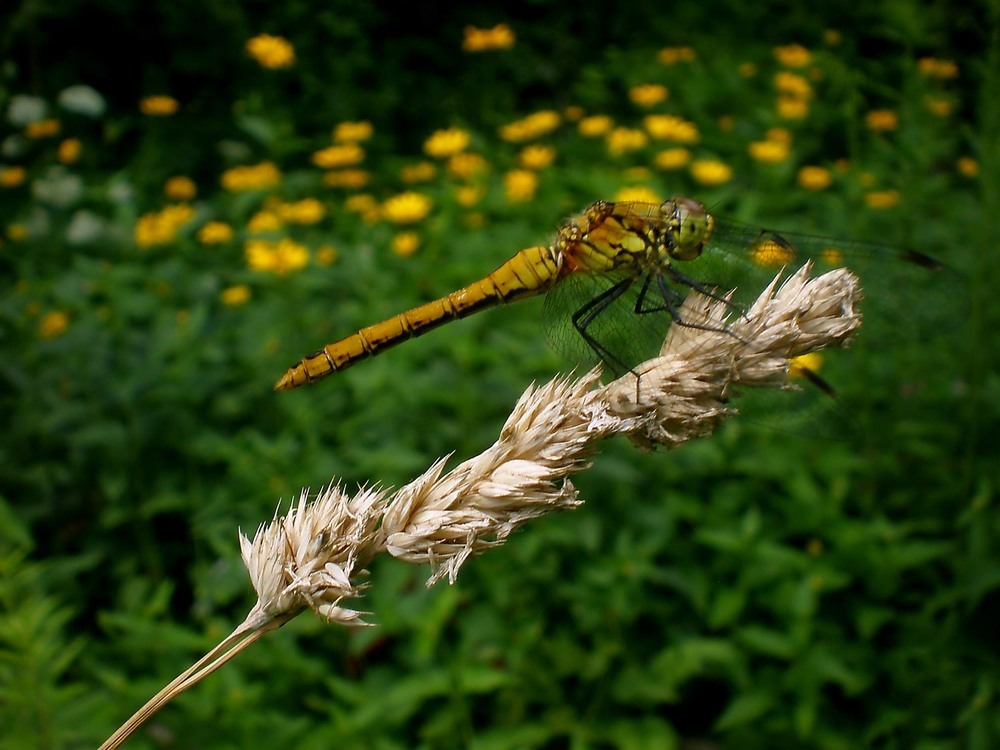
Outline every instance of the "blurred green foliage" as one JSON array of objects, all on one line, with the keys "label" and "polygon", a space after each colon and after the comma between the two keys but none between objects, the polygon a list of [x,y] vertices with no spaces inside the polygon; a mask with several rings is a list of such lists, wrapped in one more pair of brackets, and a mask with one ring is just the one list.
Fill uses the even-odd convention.
[{"label": "blurred green foliage", "polygon": [[[269,390],[286,365],[325,342],[478,278],[523,246],[546,241],[563,217],[600,197],[688,194],[740,221],[915,247],[966,271],[970,306],[965,325],[903,352],[854,351],[863,430],[851,441],[806,439],[741,423],[671,454],[637,455],[628,445],[611,444],[578,481],[584,508],[542,521],[464,568],[457,585],[423,589],[424,571],[377,559],[367,601],[376,629],[342,631],[302,616],[164,710],[129,747],[620,747],[990,748],[1000,746],[1000,516],[995,495],[1000,394],[996,351],[1000,183],[1000,22],[994,5],[888,0],[877,3],[594,3],[578,9],[552,2],[396,9],[360,3],[25,1],[0,10],[0,413],[0,720],[2,748],[90,747],[240,621],[252,601],[235,536],[270,518],[277,500],[336,479],[399,485],[450,450],[462,459],[488,446],[525,385],[565,368],[544,346],[537,301],[473,317],[298,393]],[[314,160],[339,122],[371,122],[359,171],[366,184],[341,187]],[[552,151],[552,166],[524,168],[523,146],[498,129],[539,110],[558,112],[559,127],[528,140]],[[421,150],[435,131],[457,126],[487,167],[472,176]],[[247,41],[267,32],[290,42],[292,65],[270,70],[247,53]],[[488,30],[502,22],[516,35],[512,49],[463,52],[466,25]],[[651,140],[645,116],[676,114],[698,130],[694,143]],[[257,190],[223,187],[234,166],[273,163],[281,176]],[[645,133],[646,142],[615,154],[614,135],[585,136],[582,117]],[[428,214],[395,223],[383,207],[405,191],[431,198]],[[801,78],[800,118],[781,113],[778,74]],[[730,179],[709,185],[689,166],[699,160],[730,169]],[[666,101],[644,106],[629,94],[644,83],[667,87]],[[160,94],[176,102],[173,114],[146,115],[140,102]],[[800,44],[809,55],[802,67],[785,65],[774,48]],[[757,142],[785,144],[772,163],[753,155]],[[831,184],[807,187],[801,167],[819,167]],[[686,149],[677,169],[655,165],[667,149]],[[429,161],[434,174],[407,182],[402,170]],[[226,227],[213,241],[203,233],[210,221]]]}]

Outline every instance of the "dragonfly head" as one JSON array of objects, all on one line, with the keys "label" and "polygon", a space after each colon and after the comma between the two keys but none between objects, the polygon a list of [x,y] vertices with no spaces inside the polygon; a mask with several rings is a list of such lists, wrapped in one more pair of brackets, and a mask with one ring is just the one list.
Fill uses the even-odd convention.
[{"label": "dragonfly head", "polygon": [[683,197],[676,197],[663,202],[660,207],[660,213],[668,228],[670,244],[668,251],[671,257],[678,260],[692,260],[699,257],[712,234],[714,227],[714,218],[708,213],[703,205],[695,200]]}]

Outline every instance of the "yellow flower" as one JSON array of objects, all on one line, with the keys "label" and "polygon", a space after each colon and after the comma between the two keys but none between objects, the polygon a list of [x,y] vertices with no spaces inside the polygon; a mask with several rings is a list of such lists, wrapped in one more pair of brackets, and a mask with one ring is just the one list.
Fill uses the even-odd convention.
[{"label": "yellow flower", "polygon": [[780,71],[775,74],[773,82],[778,94],[800,99],[807,100],[812,97],[813,91],[811,85],[806,78],[798,74],[786,71]]},{"label": "yellow flower", "polygon": [[488,164],[484,157],[477,153],[463,152],[450,157],[448,164],[448,170],[450,174],[459,179],[464,180],[470,180],[487,170]]},{"label": "yellow flower", "polygon": [[515,34],[507,24],[501,23],[490,29],[481,29],[471,26],[465,26],[462,50],[470,53],[494,50],[503,50],[511,48],[515,42]]},{"label": "yellow flower", "polygon": [[669,94],[668,90],[665,86],[658,84],[645,84],[632,87],[629,91],[629,97],[632,102],[638,106],[648,108],[653,106],[666,100]]},{"label": "yellow flower", "polygon": [[243,284],[228,287],[221,292],[220,297],[223,303],[228,306],[233,307],[241,306],[247,303],[252,295],[249,286]]},{"label": "yellow flower", "polygon": [[457,188],[455,192],[457,202],[462,206],[468,208],[479,202],[485,194],[485,189],[480,186],[463,185]]},{"label": "yellow flower", "polygon": [[80,140],[76,138],[69,138],[62,141],[59,145],[57,155],[60,162],[69,165],[75,163],[79,158],[82,151],[82,145]]},{"label": "yellow flower", "polygon": [[676,170],[681,168],[688,164],[691,155],[689,149],[678,147],[663,150],[656,154],[654,161],[655,166],[664,170]]},{"label": "yellow flower", "polygon": [[247,52],[263,67],[271,69],[278,69],[291,67],[295,60],[295,52],[291,44],[284,37],[261,34],[247,41],[246,46]]},{"label": "yellow flower", "polygon": [[958,77],[958,68],[956,63],[951,60],[941,60],[930,57],[919,59],[918,68],[921,73],[929,77],[941,79],[952,79]]},{"label": "yellow flower", "polygon": [[325,266],[331,265],[337,260],[338,254],[336,249],[329,245],[323,245],[316,249],[315,254],[315,260],[318,265]]},{"label": "yellow flower", "polygon": [[928,96],[923,100],[927,108],[932,114],[941,117],[945,117],[951,114],[953,107],[953,102],[945,98],[932,96]]},{"label": "yellow flower", "polygon": [[577,122],[582,119],[584,115],[584,111],[582,107],[575,105],[568,105],[563,110],[562,116],[564,120],[572,122]]},{"label": "yellow flower", "polygon": [[309,197],[296,202],[279,204],[275,211],[282,221],[294,224],[316,224],[324,218],[326,211],[324,204],[315,198]]},{"label": "yellow flower", "polygon": [[748,147],[748,151],[751,157],[756,160],[761,162],[774,164],[782,162],[788,157],[789,151],[789,146],[785,143],[779,141],[769,140],[751,142]]},{"label": "yellow flower", "polygon": [[694,179],[699,183],[706,186],[718,186],[730,181],[733,175],[732,170],[728,165],[720,161],[712,159],[705,159],[693,161],[690,167],[690,171]]},{"label": "yellow flower", "polygon": [[437,168],[433,163],[422,161],[415,164],[404,166],[401,171],[401,179],[404,183],[411,184],[426,182],[434,178],[437,172]]},{"label": "yellow flower", "polygon": [[766,140],[788,145],[790,145],[792,141],[792,134],[788,129],[781,127],[773,127],[768,129],[765,135]]},{"label": "yellow flower", "polygon": [[696,54],[692,47],[684,46],[682,47],[669,47],[661,49],[657,56],[658,61],[665,65],[672,65],[681,62],[688,62],[692,61],[696,58]]},{"label": "yellow flower", "polygon": [[369,194],[357,194],[347,198],[345,202],[345,207],[348,211],[360,215],[365,222],[372,223],[378,219],[380,215],[380,208],[378,202]]},{"label": "yellow flower", "polygon": [[536,144],[525,147],[518,156],[518,162],[521,167],[528,169],[540,170],[549,166],[553,161],[556,154],[555,149],[545,146]]},{"label": "yellow flower", "polygon": [[18,166],[0,168],[0,187],[7,188],[14,188],[24,183],[26,179],[27,173],[24,167]]},{"label": "yellow flower", "polygon": [[825,189],[832,184],[832,176],[829,170],[818,166],[811,166],[807,165],[802,167],[798,172],[797,179],[799,185],[804,189],[812,191],[817,191]]},{"label": "yellow flower", "polygon": [[605,115],[594,115],[583,118],[578,125],[578,129],[581,135],[585,137],[599,137],[604,135],[610,131],[614,124],[612,119]]},{"label": "yellow flower", "polygon": [[175,176],[168,179],[165,184],[164,191],[167,197],[172,200],[185,201],[193,199],[197,192],[197,188],[194,182],[189,178],[185,176]]},{"label": "yellow flower", "polygon": [[958,171],[963,177],[972,178],[978,176],[980,169],[979,162],[969,156],[964,156],[957,159],[956,166]]},{"label": "yellow flower", "polygon": [[363,161],[365,157],[364,149],[355,143],[346,143],[330,146],[312,153],[312,162],[317,166],[324,169],[333,169],[356,165]]},{"label": "yellow flower", "polygon": [[323,181],[327,187],[357,189],[365,186],[369,180],[369,176],[366,171],[358,169],[343,169],[345,170],[328,171],[324,174]]},{"label": "yellow flower", "polygon": [[17,223],[8,225],[7,230],[7,238],[13,242],[19,242],[24,240],[27,236],[27,229],[24,224]]},{"label": "yellow flower", "polygon": [[25,128],[25,133],[29,138],[36,139],[55,136],[60,132],[61,125],[58,119],[46,119],[29,123]]},{"label": "yellow flower", "polygon": [[332,137],[335,143],[354,143],[367,140],[373,135],[373,127],[370,121],[358,121],[354,122],[348,121],[337,124],[333,130]]},{"label": "yellow flower", "polygon": [[811,53],[803,46],[796,44],[775,47],[773,51],[775,57],[781,65],[792,68],[803,67],[809,64],[811,60]]},{"label": "yellow flower", "polygon": [[525,202],[533,199],[537,189],[538,181],[537,174],[529,170],[515,169],[507,172],[504,176],[504,183],[507,200],[511,202]]},{"label": "yellow flower", "polygon": [[427,216],[431,208],[432,202],[430,198],[425,195],[410,191],[391,196],[382,204],[382,214],[385,219],[396,224],[406,224],[418,222]]},{"label": "yellow flower", "polygon": [[532,114],[502,127],[499,132],[501,139],[513,143],[519,143],[535,139],[551,132],[558,128],[561,121],[559,114],[552,110],[543,110]]},{"label": "yellow flower", "polygon": [[623,187],[615,193],[613,200],[617,202],[635,202],[657,204],[661,203],[662,199],[657,193],[647,186],[633,186]]},{"label": "yellow flower", "polygon": [[282,220],[275,211],[267,210],[261,210],[254,214],[247,223],[247,230],[252,233],[259,233],[274,232],[280,230],[283,226]]},{"label": "yellow flower", "polygon": [[420,237],[416,232],[408,231],[396,233],[392,241],[391,248],[392,252],[401,257],[407,257],[416,252],[420,244]]},{"label": "yellow flower", "polygon": [[872,130],[876,132],[883,132],[896,130],[899,124],[897,115],[893,110],[875,110],[868,112],[865,118],[866,125]]},{"label": "yellow flower", "polygon": [[59,311],[51,311],[42,318],[39,324],[39,334],[42,338],[49,339],[59,336],[68,328],[69,322],[69,317],[65,312]]},{"label": "yellow flower", "polygon": [[782,118],[795,120],[805,118],[808,113],[809,107],[808,101],[796,97],[782,96],[777,99],[776,108],[778,113]]},{"label": "yellow flower", "polygon": [[900,193],[896,190],[885,190],[883,191],[874,191],[870,192],[865,195],[865,202],[869,207],[877,209],[886,209],[894,207],[900,203]]},{"label": "yellow flower", "polygon": [[836,46],[841,43],[842,39],[840,32],[834,29],[825,29],[822,34],[823,42],[829,46]]},{"label": "yellow flower", "polygon": [[607,146],[610,153],[615,156],[620,155],[628,151],[640,149],[648,143],[648,138],[645,132],[641,130],[622,127],[616,127],[607,136]]},{"label": "yellow flower", "polygon": [[245,250],[248,265],[253,270],[270,272],[280,275],[285,275],[293,271],[299,270],[308,264],[309,254],[305,246],[288,238],[283,238],[275,242],[260,240],[251,240],[246,243]]},{"label": "yellow flower", "polygon": [[748,79],[757,75],[757,66],[751,62],[744,62],[739,65],[737,71],[741,78]]},{"label": "yellow flower", "polygon": [[261,190],[276,186],[281,182],[281,174],[277,167],[271,162],[263,162],[256,165],[247,165],[234,167],[224,172],[221,178],[222,187],[230,192],[235,192]]},{"label": "yellow flower", "polygon": [[680,143],[689,144],[697,143],[700,136],[696,125],[677,116],[671,115],[649,115],[642,120],[646,130],[654,139],[668,140]]},{"label": "yellow flower", "polygon": [[843,262],[843,253],[839,248],[833,247],[825,247],[820,255],[821,260],[825,263],[831,266],[840,266]]},{"label": "yellow flower", "polygon": [[774,239],[767,239],[759,242],[750,249],[750,256],[753,262],[763,267],[777,267],[784,266],[792,262],[795,257],[795,252],[791,247]]},{"label": "yellow flower", "polygon": [[194,213],[190,206],[182,204],[168,206],[158,212],[149,212],[139,217],[134,228],[134,237],[137,245],[141,247],[163,244],[167,244],[175,240],[179,229],[193,218]]},{"label": "yellow flower", "polygon": [[208,245],[214,245],[227,243],[233,238],[233,230],[231,226],[225,222],[211,221],[201,227],[197,235],[198,240],[203,244]]},{"label": "yellow flower", "polygon": [[434,158],[448,158],[465,150],[470,143],[470,133],[461,129],[453,127],[447,129],[437,130],[424,142],[423,147],[424,152]]},{"label": "yellow flower", "polygon": [[150,116],[170,116],[177,112],[179,105],[178,100],[166,95],[154,95],[142,99],[139,104],[140,110],[143,114]]},{"label": "yellow flower", "polygon": [[[807,377],[807,372],[812,373],[818,373],[822,366],[823,358],[821,354],[817,352],[813,352],[802,355],[800,355],[789,360],[788,375],[791,378],[802,378]],[[822,549],[820,544],[820,550]]]},{"label": "yellow flower", "polygon": [[730,133],[735,127],[735,118],[729,114],[719,115],[717,119],[717,125],[721,132]]}]

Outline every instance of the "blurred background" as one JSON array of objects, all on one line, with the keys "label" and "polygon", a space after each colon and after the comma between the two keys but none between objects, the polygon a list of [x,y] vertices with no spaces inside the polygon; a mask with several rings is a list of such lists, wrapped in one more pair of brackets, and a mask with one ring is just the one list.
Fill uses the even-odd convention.
[{"label": "blurred background", "polygon": [[[1000,516],[998,510],[997,250],[1000,245],[1000,18],[995,3],[889,0],[874,2],[456,3],[389,9],[384,4],[213,0],[7,2],[0,13],[0,716],[0,748],[93,748],[158,689],[236,626],[255,600],[238,555],[237,530],[250,533],[301,490],[335,481],[400,486],[449,451],[460,461],[490,446],[520,392],[570,367],[546,347],[539,299],[459,321],[312,387],[277,395],[270,388],[289,364],[327,342],[483,276],[522,247],[547,242],[564,218],[598,198],[648,201],[686,194],[741,222],[913,248],[940,258],[966,275],[953,299],[926,301],[941,308],[941,327],[903,345],[837,352],[858,375],[840,386],[861,429],[837,439],[771,429],[738,418],[718,434],[670,453],[642,453],[614,440],[577,479],[583,508],[531,524],[502,547],[468,562],[456,585],[423,586],[429,571],[379,558],[362,602],[376,628],[344,630],[305,613],[162,711],[128,747],[605,748],[1000,748]],[[865,291],[892,300],[891,267]]]}]

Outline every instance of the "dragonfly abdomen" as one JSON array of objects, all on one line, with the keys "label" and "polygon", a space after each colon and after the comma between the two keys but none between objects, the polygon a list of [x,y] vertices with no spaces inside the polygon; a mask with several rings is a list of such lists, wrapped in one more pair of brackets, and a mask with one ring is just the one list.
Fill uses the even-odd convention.
[{"label": "dragonfly abdomen", "polygon": [[465,317],[481,310],[541,293],[549,289],[559,278],[560,261],[552,248],[539,246],[523,250],[486,277],[452,293],[367,327],[304,358],[290,368],[275,386],[275,390],[288,390],[345,369],[359,361],[376,355],[397,344],[425,333],[452,320]]}]

